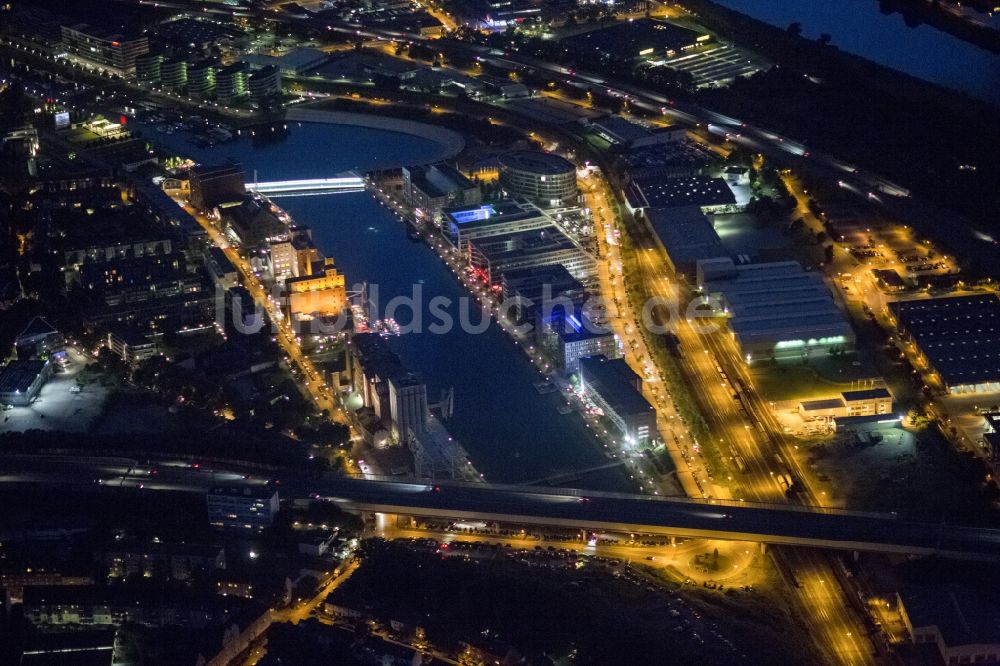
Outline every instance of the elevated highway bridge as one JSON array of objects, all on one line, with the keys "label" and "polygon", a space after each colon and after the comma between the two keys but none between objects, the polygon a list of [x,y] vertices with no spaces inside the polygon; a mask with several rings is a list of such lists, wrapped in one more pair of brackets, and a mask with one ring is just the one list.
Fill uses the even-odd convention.
[{"label": "elevated highway bridge", "polygon": [[563,489],[456,483],[422,483],[348,478],[321,481],[314,494],[352,510],[453,519],[473,519],[587,530],[601,530],[693,538],[705,538],[856,551],[920,555],[936,555],[952,558],[1000,561],[1000,530],[905,521],[891,514],[808,508],[799,506],[728,501],[698,500]]},{"label": "elevated highway bridge", "polygon": [[282,500],[317,498],[335,503],[347,510],[455,520],[482,520],[580,530],[648,534],[668,537],[717,539],[840,550],[915,555],[934,555],[957,559],[1000,561],[1000,529],[908,521],[891,514],[812,508],[793,505],[662,497],[557,488],[346,477],[273,468],[266,471],[246,463],[214,461],[195,465],[192,461],[162,458],[157,461],[75,455],[0,454],[0,487],[24,485],[53,488],[62,494],[75,488],[88,493],[100,488],[148,492],[166,491],[203,494],[216,485],[259,485],[276,480]]}]

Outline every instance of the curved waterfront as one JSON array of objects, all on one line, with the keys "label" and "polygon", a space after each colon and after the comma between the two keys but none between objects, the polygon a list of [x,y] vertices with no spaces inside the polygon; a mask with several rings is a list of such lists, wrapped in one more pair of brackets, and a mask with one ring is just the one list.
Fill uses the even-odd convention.
[{"label": "curved waterfront", "polygon": [[[468,451],[477,469],[491,482],[517,483],[545,477],[554,473],[603,465],[609,462],[577,414],[561,415],[555,410],[561,399],[558,394],[539,395],[532,384],[542,379],[517,345],[491,321],[482,334],[468,334],[457,326],[443,335],[426,332],[391,338],[390,343],[406,365],[423,375],[428,384],[428,398],[434,402],[443,388],[455,387],[455,417],[444,424]],[[466,293],[455,277],[429,248],[407,238],[405,226],[367,192],[279,198],[280,205],[299,223],[312,227],[315,244],[336,262],[352,284],[364,281],[378,285],[380,301],[411,295],[415,284],[422,291],[425,304],[435,296],[444,296],[457,303]],[[245,139],[212,149],[198,149],[176,134],[161,142],[209,164],[230,157],[241,160],[249,175],[256,169],[260,180],[325,177],[349,169],[369,170],[402,163],[421,163],[438,154],[442,146],[422,137],[355,126],[297,124],[289,122],[289,137],[257,146]],[[591,474],[576,482],[561,483],[603,490],[624,490],[633,488],[620,467]],[[472,324],[480,323],[480,313],[471,313]],[[405,325],[407,316],[404,312],[396,317]]]}]

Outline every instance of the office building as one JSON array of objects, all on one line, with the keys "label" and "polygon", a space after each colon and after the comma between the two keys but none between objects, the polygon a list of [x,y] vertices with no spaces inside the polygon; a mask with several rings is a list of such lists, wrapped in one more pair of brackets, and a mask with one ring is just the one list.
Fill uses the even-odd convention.
[{"label": "office building", "polygon": [[670,144],[682,141],[686,136],[686,130],[672,128],[655,131],[616,115],[613,115],[594,121],[589,125],[590,130],[613,145],[633,149],[662,144]]},{"label": "office building", "polygon": [[842,392],[839,397],[823,399],[803,401],[799,404],[798,410],[800,415],[807,420],[824,419],[838,419],[875,416],[892,414],[893,400],[887,388],[875,388]]},{"label": "office building", "polygon": [[131,327],[116,327],[114,331],[108,333],[106,343],[108,349],[116,356],[129,365],[136,365],[156,355],[157,351],[157,345],[155,341],[150,339],[145,335]]},{"label": "office building", "polygon": [[148,39],[144,36],[130,38],[120,34],[112,33],[82,23],[74,26],[61,26],[62,45],[66,52],[90,64],[124,76],[135,74],[136,59],[149,51]]},{"label": "office building", "polygon": [[10,362],[0,370],[0,405],[25,406],[29,405],[38,394],[44,384],[51,375],[52,370],[49,362],[44,360],[15,360]]},{"label": "office building", "polygon": [[238,281],[238,273],[236,268],[229,259],[221,248],[215,246],[211,246],[204,252],[205,266],[216,287],[225,290],[229,289],[237,285]]},{"label": "office building", "polygon": [[509,307],[510,316],[519,323],[528,323],[535,325],[537,316],[547,308],[551,309],[557,306],[574,310],[584,302],[586,294],[582,283],[571,275],[565,267],[559,264],[506,271],[501,280],[503,293],[504,305]]},{"label": "office building", "polygon": [[450,208],[443,211],[444,222],[443,229],[452,245],[467,256],[470,241],[486,237],[539,229],[553,225],[553,219],[533,204],[507,200],[503,201],[475,206]]},{"label": "office building", "polygon": [[917,351],[931,370],[933,376],[951,393],[979,393],[1000,391],[1000,299],[995,293],[970,296],[949,297],[891,302],[887,307],[901,336],[915,345]]},{"label": "office building", "polygon": [[253,196],[245,195],[239,203],[226,203],[218,205],[220,216],[226,235],[235,243],[246,248],[254,249],[266,247],[269,242],[286,238],[289,231],[287,223],[280,218],[267,200]]},{"label": "office building", "polygon": [[297,252],[291,240],[272,241],[269,245],[272,275],[274,280],[278,282],[283,282],[289,278],[297,277],[299,273],[298,268]]},{"label": "office building", "polygon": [[620,344],[617,337],[609,326],[593,319],[585,313],[582,305],[575,305],[568,302],[558,302],[542,308],[536,312],[535,327],[536,339],[542,347],[554,352],[558,369],[567,374],[576,373],[579,369],[579,359],[584,357],[602,355],[608,358],[618,358],[621,354]]},{"label": "office building", "polygon": [[731,260],[721,259],[707,263],[699,262],[699,288],[702,292],[703,306],[715,316],[727,318],[730,332],[740,347],[747,361],[804,357],[848,352],[854,349],[855,335],[843,312],[837,307],[821,275],[804,271],[799,263],[790,261],[736,266]]},{"label": "office building", "polygon": [[470,263],[484,281],[491,285],[500,285],[503,275],[506,271],[558,264],[564,266],[571,275],[580,280],[591,279],[596,272],[596,262],[592,255],[579,247],[556,226],[549,226],[544,228],[481,238],[470,242],[468,255]]},{"label": "office building", "polygon": [[306,315],[333,315],[341,313],[347,305],[345,276],[337,271],[332,258],[324,258],[322,269],[311,274],[286,279],[285,284],[287,291],[287,308],[290,317]]},{"label": "office building", "polygon": [[279,499],[278,492],[262,485],[242,485],[238,486],[216,486],[209,491],[206,497],[209,523],[216,528],[260,531],[270,526],[279,509]]},{"label": "office building", "polygon": [[190,200],[193,206],[203,211],[208,211],[222,203],[242,201],[246,194],[246,178],[241,165],[237,162],[230,162],[224,164],[212,166],[199,166],[191,170],[190,181]]},{"label": "office building", "polygon": [[319,252],[313,244],[308,234],[296,233],[296,227],[289,229],[292,237],[287,240],[277,240],[269,243],[272,275],[276,281],[283,282],[289,278],[313,275],[313,266],[321,266]]},{"label": "office building", "polygon": [[499,156],[499,174],[500,184],[510,196],[523,197],[544,208],[551,208],[572,206],[577,203],[578,195],[575,166],[566,159],[554,154],[538,151],[513,151]]},{"label": "office building", "polygon": [[842,392],[841,397],[844,402],[848,417],[881,415],[892,413],[893,405],[893,398],[887,388],[872,388]]},{"label": "office building", "polygon": [[611,359],[601,356],[581,358],[579,378],[581,390],[585,398],[600,408],[604,416],[610,420],[626,443],[633,446],[642,446],[657,439],[656,409],[641,395],[642,381],[623,359]]},{"label": "office building", "polygon": [[475,205],[479,204],[482,198],[480,188],[453,167],[444,163],[425,166],[407,167],[402,168],[403,184],[403,197],[413,207],[418,218],[435,220],[439,218],[442,210],[449,207]]},{"label": "office building", "polygon": [[164,55],[153,53],[147,53],[137,57],[135,61],[137,81],[142,84],[155,85],[160,83],[162,75],[162,66],[164,59]]}]

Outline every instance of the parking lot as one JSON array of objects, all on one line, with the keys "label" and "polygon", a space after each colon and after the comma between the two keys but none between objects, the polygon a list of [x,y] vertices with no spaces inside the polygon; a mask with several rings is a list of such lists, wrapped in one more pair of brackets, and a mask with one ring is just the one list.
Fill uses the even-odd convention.
[{"label": "parking lot", "polygon": [[85,367],[88,359],[71,347],[67,352],[69,362],[65,370],[54,373],[45,384],[31,405],[23,407],[10,407],[4,411],[0,430],[11,432],[22,432],[35,429],[74,432],[87,431],[101,412],[110,387],[98,381],[81,381],[86,374]]}]

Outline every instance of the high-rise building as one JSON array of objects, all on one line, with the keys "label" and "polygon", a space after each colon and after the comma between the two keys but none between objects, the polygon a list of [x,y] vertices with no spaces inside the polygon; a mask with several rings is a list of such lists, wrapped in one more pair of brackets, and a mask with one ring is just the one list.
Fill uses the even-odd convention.
[{"label": "high-rise building", "polygon": [[120,34],[109,33],[100,29],[82,23],[72,26],[61,26],[62,45],[69,54],[96,66],[111,70],[123,75],[135,74],[136,58],[149,52],[148,39],[144,36],[128,38]]}]

